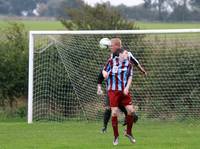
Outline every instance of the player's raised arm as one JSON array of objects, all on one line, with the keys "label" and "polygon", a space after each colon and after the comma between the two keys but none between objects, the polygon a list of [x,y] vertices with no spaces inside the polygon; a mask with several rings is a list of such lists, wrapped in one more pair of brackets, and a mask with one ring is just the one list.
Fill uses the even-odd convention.
[{"label": "player's raised arm", "polygon": [[138,69],[145,75],[147,75],[147,73],[144,68],[140,65],[139,61],[133,56],[131,52],[128,52],[129,61],[133,64],[135,64]]}]

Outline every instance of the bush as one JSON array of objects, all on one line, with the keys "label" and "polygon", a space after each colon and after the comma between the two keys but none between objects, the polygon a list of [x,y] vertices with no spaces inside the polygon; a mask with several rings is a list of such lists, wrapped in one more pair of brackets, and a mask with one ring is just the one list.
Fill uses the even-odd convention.
[{"label": "bush", "polygon": [[28,42],[27,33],[23,24],[11,23],[9,23],[9,26],[5,29],[1,31],[0,51],[0,62],[1,60],[0,67],[0,106],[4,107],[7,106],[13,107],[13,102],[16,101],[17,97],[18,97],[22,95],[27,95],[28,65]]}]

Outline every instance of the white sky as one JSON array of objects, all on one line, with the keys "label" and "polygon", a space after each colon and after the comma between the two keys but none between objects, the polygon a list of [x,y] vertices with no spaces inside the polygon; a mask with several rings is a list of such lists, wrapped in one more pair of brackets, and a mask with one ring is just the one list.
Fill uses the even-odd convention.
[{"label": "white sky", "polygon": [[116,6],[117,5],[123,4],[128,6],[132,6],[140,4],[144,2],[143,0],[84,0],[86,3],[93,6],[98,2],[98,3],[110,1],[111,4]]}]

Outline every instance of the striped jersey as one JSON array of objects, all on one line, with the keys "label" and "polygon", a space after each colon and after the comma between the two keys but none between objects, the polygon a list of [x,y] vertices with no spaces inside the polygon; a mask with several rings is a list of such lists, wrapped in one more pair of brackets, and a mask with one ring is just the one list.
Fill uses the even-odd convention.
[{"label": "striped jersey", "polygon": [[[135,58],[131,52],[128,52],[128,59],[130,63],[136,65],[134,66],[138,66],[139,65],[139,61]],[[97,83],[99,84],[103,84],[101,83],[105,80],[104,79],[102,72],[102,68],[98,76]],[[116,58],[114,57],[118,56],[120,55],[118,53],[114,53],[110,54],[110,57],[108,58]]]},{"label": "striped jersey", "polygon": [[[139,63],[139,61],[135,58],[131,52],[128,52],[128,59],[130,62],[131,63],[136,65],[136,67]],[[113,57],[119,56],[118,53],[112,53],[110,56],[110,58],[115,58]]]},{"label": "striped jersey", "polygon": [[110,58],[104,68],[105,71],[108,72],[109,75],[106,81],[107,90],[119,91],[123,91],[126,86],[128,82],[128,78],[133,76],[133,69],[131,63],[130,64],[129,60],[119,61],[119,57],[114,57],[116,58]]}]

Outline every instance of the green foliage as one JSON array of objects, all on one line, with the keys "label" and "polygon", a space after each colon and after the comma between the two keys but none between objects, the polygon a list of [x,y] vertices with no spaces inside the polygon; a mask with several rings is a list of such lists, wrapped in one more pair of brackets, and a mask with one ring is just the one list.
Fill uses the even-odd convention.
[{"label": "green foliage", "polygon": [[0,62],[1,60],[0,67],[0,97],[1,105],[4,105],[6,100],[9,100],[9,103],[12,108],[12,103],[15,99],[17,97],[28,94],[27,93],[27,89],[28,63],[28,44],[27,33],[25,30],[24,26],[21,24],[14,23],[10,23],[10,26],[2,31],[1,37],[2,39],[0,42]]},{"label": "green foliage", "polygon": [[61,17],[61,21],[66,28],[70,30],[78,29],[79,30],[102,30],[109,29],[107,30],[128,29],[136,29],[134,22],[129,21],[122,16],[118,11],[109,5],[105,3],[103,4],[98,4],[94,7],[84,4],[81,8],[73,9],[66,8],[66,12],[71,20],[71,21],[66,20],[62,18]]},{"label": "green foliage", "polygon": [[25,118],[26,118],[27,114],[27,107],[21,107],[17,109],[16,113],[16,117]]},{"label": "green foliage", "polygon": [[5,107],[7,106],[3,107],[0,107],[0,119],[1,123],[3,121],[10,121],[10,120],[12,121],[16,119],[23,120],[25,120],[27,116],[27,107],[23,106],[24,107],[15,108],[14,110],[9,107]]},{"label": "green foliage", "polygon": [[[134,88],[139,91],[139,95],[144,95],[143,100],[147,100],[153,106],[149,109],[148,116],[149,117],[159,116],[160,118],[167,119],[172,118],[176,119],[180,118],[184,119],[188,118],[195,118],[199,117],[200,101],[196,99],[200,98],[200,69],[199,67],[200,63],[199,59],[200,53],[199,49],[190,46],[185,44],[186,41],[182,41],[177,39],[173,47],[169,47],[169,43],[157,50],[156,47],[153,47],[154,52],[151,52],[146,48],[142,59],[145,59],[145,66],[149,73],[148,79],[146,81],[146,86],[142,86],[142,89]],[[157,40],[155,44],[159,44],[159,40]],[[170,40],[165,42],[170,43]]]}]

